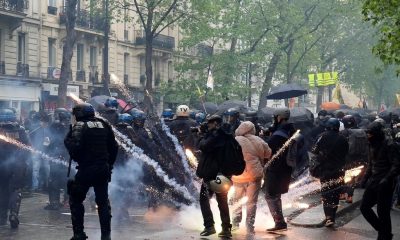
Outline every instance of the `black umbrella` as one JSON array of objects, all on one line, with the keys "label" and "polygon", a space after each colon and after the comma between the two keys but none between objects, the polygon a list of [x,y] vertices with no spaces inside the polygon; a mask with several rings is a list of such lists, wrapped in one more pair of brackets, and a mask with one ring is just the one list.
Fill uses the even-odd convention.
[{"label": "black umbrella", "polygon": [[226,111],[231,108],[236,108],[242,113],[246,111],[247,107],[247,103],[246,101],[234,100],[229,100],[224,102],[219,105],[216,113],[220,115],[221,115]]},{"label": "black umbrella", "polygon": [[295,83],[290,83],[292,84],[283,84],[272,88],[268,95],[265,97],[268,99],[278,99],[276,100],[283,99],[287,99],[295,97],[298,97],[307,94],[307,90]]},{"label": "black umbrella", "polygon": [[211,114],[211,115],[215,113],[216,111],[217,113],[218,106],[217,104],[210,102],[205,102],[203,106],[203,103],[199,103],[194,106],[198,109],[199,109],[204,112],[204,107],[207,114]]},{"label": "black umbrella", "polygon": [[312,112],[308,109],[303,107],[297,107],[290,109],[290,121],[293,122],[303,122],[308,121],[313,122],[314,120],[314,116]]}]

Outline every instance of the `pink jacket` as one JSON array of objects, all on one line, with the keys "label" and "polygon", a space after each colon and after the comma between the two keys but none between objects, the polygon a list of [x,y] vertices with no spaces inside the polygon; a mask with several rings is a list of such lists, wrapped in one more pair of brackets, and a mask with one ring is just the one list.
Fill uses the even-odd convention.
[{"label": "pink jacket", "polygon": [[266,163],[266,159],[270,158],[271,154],[271,150],[268,145],[264,140],[259,137],[255,136],[255,127],[253,123],[249,121],[244,121],[246,122],[242,122],[235,132],[236,137],[235,138],[241,146],[244,158],[246,162],[246,167],[244,171],[241,175],[232,177],[232,181],[236,183],[240,183],[251,182],[259,180],[263,177],[263,167]]}]

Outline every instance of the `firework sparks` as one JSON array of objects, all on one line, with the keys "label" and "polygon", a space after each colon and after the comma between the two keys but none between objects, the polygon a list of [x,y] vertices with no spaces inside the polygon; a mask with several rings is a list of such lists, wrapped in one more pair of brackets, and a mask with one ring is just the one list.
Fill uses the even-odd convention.
[{"label": "firework sparks", "polygon": [[130,92],[126,86],[123,81],[122,81],[113,73],[110,74],[110,79],[111,83],[112,83],[117,86],[118,90],[120,90],[123,95],[128,99],[130,99],[132,98]]},{"label": "firework sparks", "polygon": [[281,154],[295,141],[299,138],[300,134],[300,130],[297,130],[284,144],[271,158],[267,163],[264,168],[265,169],[267,169],[276,159],[280,157]]},{"label": "firework sparks", "polygon": [[61,164],[65,166],[68,166],[68,163],[65,161],[59,159],[53,158],[47,155],[42,152],[35,149],[14,139],[1,134],[0,135],[0,140],[2,140],[8,143],[12,144],[21,149],[31,152],[35,154],[39,154],[42,158],[46,160],[57,164]]},{"label": "firework sparks", "polygon": [[74,94],[73,93],[69,93],[69,97],[70,97],[77,103],[84,103],[84,101]]},{"label": "firework sparks", "polygon": [[356,177],[361,174],[362,170],[365,167],[362,165],[360,166],[359,166],[355,168],[350,169],[345,172],[345,176],[344,179],[345,183],[347,183],[351,181],[354,177]]},{"label": "firework sparks", "polygon": [[185,149],[185,153],[189,162],[193,167],[197,167],[198,163],[197,164],[197,159],[193,153],[190,149]]}]

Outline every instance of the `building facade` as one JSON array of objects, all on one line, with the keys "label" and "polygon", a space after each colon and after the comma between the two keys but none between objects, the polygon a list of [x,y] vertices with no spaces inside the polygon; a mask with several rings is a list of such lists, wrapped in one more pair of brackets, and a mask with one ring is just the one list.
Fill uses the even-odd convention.
[{"label": "building facade", "polygon": [[[55,108],[58,91],[58,80],[60,73],[63,46],[66,36],[65,24],[66,20],[65,9],[65,0],[0,0],[0,107],[14,107],[21,118],[25,118],[30,110],[38,110],[42,108],[51,110]],[[88,99],[98,89],[102,88],[104,33],[103,21],[91,7],[91,1],[85,1],[81,0],[77,7],[76,31],[77,37],[72,62],[72,75],[69,81],[68,92],[79,96],[84,99]],[[133,22],[112,23],[109,40],[109,73],[124,83],[135,98],[139,100],[143,97],[143,92],[145,81],[145,40],[142,27]],[[154,87],[157,88],[162,81],[174,80],[174,65],[173,53],[181,37],[178,28],[172,26],[165,29],[154,41],[153,65]],[[110,86],[112,94],[116,95],[121,94],[119,87],[111,82]],[[125,12],[124,14],[132,15],[134,12]]]}]

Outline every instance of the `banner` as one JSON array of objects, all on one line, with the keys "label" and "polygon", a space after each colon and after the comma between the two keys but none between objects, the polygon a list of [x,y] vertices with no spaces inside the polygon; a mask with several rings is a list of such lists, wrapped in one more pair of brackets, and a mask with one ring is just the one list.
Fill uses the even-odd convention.
[{"label": "banner", "polygon": [[[311,87],[322,86],[326,86],[335,85],[338,81],[338,72],[324,72],[322,73],[310,74],[308,75],[309,81],[309,86]],[[315,82],[315,78],[317,79]]]}]

